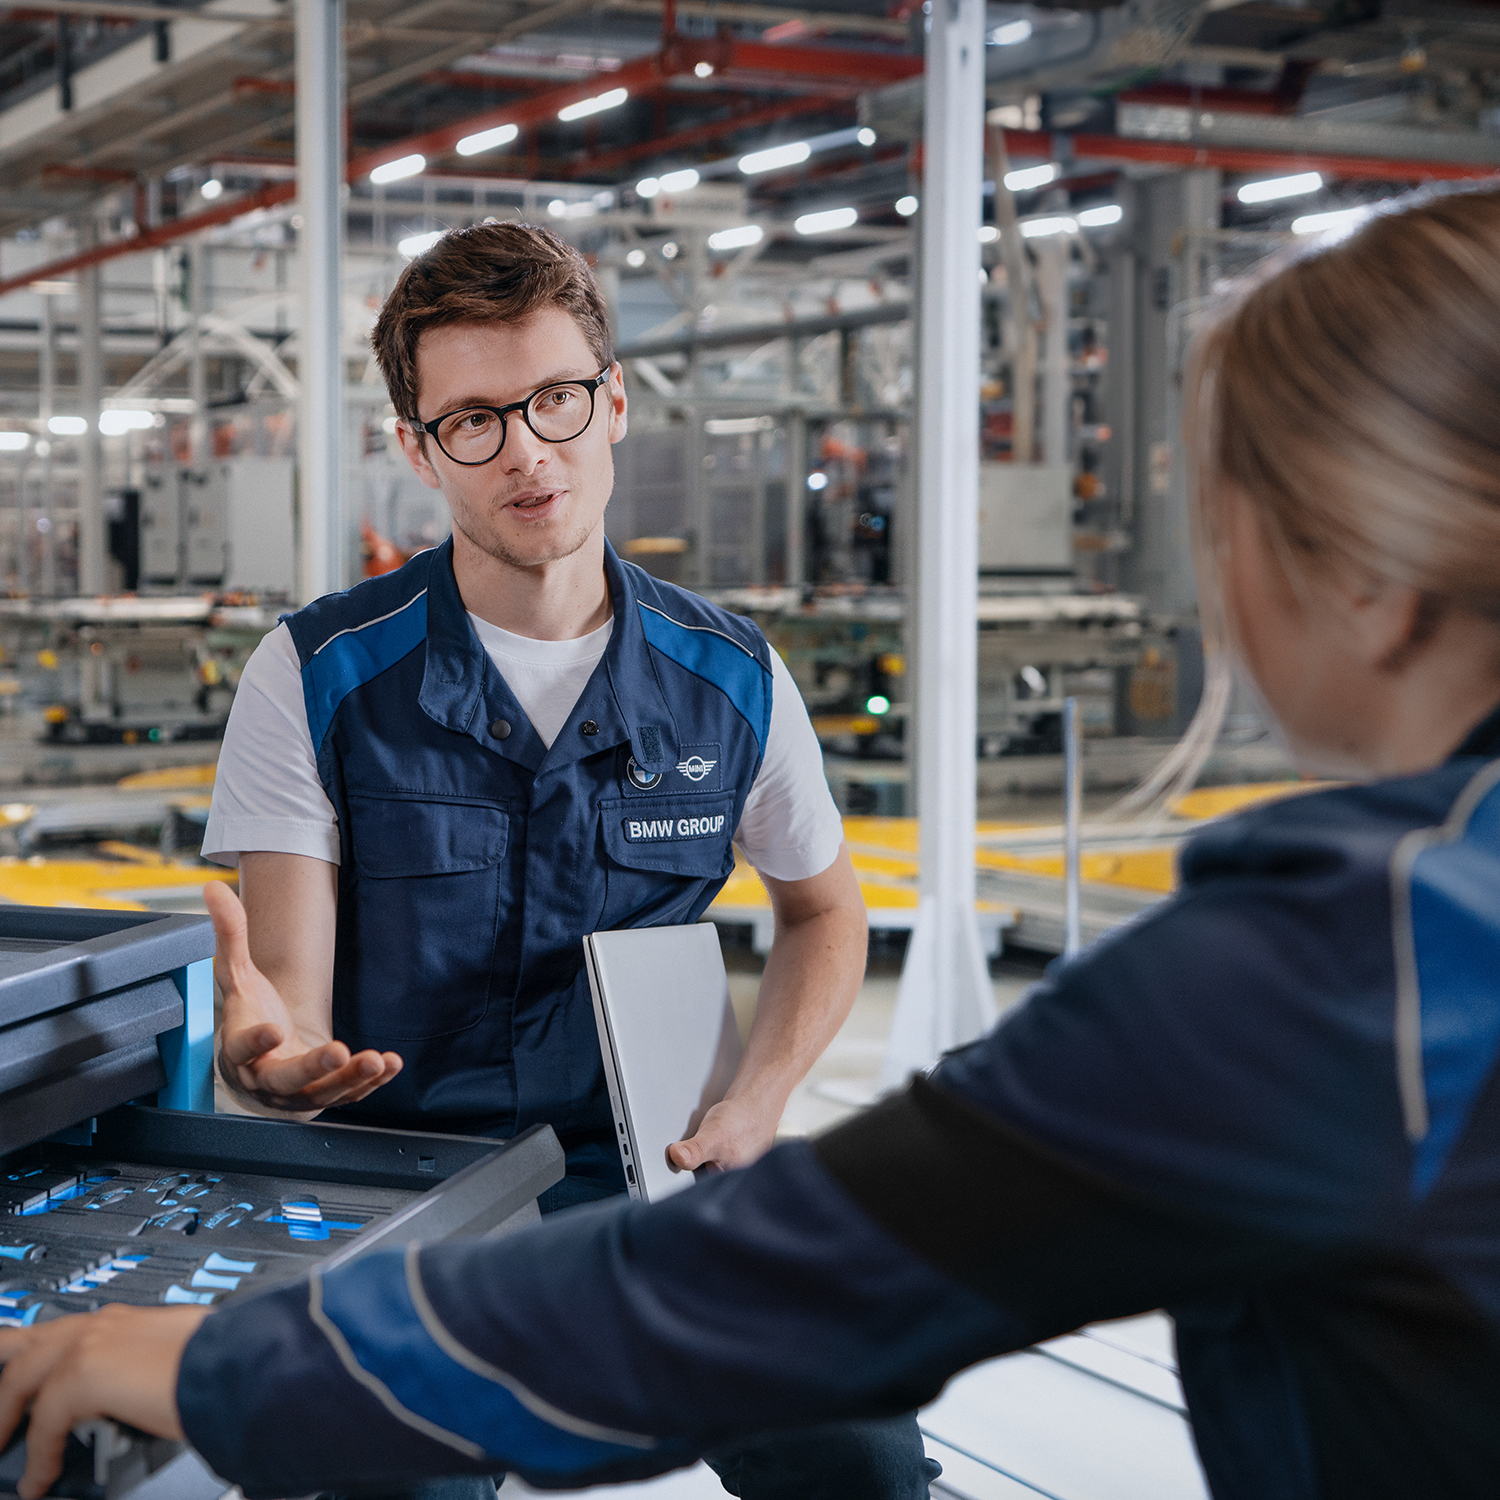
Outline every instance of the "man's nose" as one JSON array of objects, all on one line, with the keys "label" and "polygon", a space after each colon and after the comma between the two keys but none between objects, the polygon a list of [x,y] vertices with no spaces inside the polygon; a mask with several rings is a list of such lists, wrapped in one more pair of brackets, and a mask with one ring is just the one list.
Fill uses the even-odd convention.
[{"label": "man's nose", "polygon": [[535,435],[525,421],[513,417],[508,421],[505,441],[500,454],[500,460],[506,471],[529,475],[540,465],[546,462],[551,456],[551,447]]}]

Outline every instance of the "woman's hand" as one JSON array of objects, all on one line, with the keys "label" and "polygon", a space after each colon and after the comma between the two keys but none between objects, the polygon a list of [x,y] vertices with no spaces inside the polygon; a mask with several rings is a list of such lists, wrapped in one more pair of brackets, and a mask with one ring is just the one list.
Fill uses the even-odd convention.
[{"label": "woman's hand", "polygon": [[38,1500],[60,1475],[67,1436],[76,1426],[99,1419],[113,1419],[162,1438],[183,1439],[175,1396],[182,1351],[209,1311],[203,1307],[145,1309],[114,1305],[92,1314],[73,1314],[30,1328],[0,1331],[0,1448],[4,1447],[29,1410],[26,1469],[17,1493],[25,1500]]}]

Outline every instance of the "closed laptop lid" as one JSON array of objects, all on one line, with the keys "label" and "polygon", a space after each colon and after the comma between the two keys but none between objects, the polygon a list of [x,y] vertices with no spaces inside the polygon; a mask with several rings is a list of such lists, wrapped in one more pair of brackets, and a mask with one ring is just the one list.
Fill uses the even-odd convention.
[{"label": "closed laptop lid", "polygon": [[741,1046],[716,927],[708,923],[596,933],[584,939],[599,1037],[617,1123],[617,1134],[633,1195],[653,1202],[693,1184],[693,1174],[673,1169],[665,1155],[670,1144],[693,1135],[707,1110],[725,1096],[741,1058]]}]

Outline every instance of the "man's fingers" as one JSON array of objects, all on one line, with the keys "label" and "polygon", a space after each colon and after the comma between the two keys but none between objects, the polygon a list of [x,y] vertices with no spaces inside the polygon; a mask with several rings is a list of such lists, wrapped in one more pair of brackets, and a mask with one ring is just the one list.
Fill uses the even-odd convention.
[{"label": "man's fingers", "polygon": [[284,1038],[280,1028],[269,1022],[231,1030],[226,1026],[221,1032],[220,1054],[231,1066],[240,1067],[248,1065],[280,1046]]},{"label": "man's fingers", "polygon": [[262,1055],[248,1064],[245,1069],[249,1085],[257,1091],[279,1096],[299,1095],[316,1086],[331,1084],[337,1079],[348,1076],[352,1060],[346,1046],[339,1042],[331,1042],[291,1056],[277,1057]]},{"label": "man's fingers", "polygon": [[[342,1043],[332,1043],[298,1058],[288,1059],[260,1069],[247,1069],[248,1085],[257,1096],[275,1103],[278,1107],[297,1111],[326,1109],[340,1104],[356,1102],[397,1075],[403,1063],[397,1054],[381,1054],[369,1049],[350,1058]],[[322,1071],[319,1065],[308,1066],[308,1060],[334,1053],[336,1049],[348,1059],[332,1070]]]}]

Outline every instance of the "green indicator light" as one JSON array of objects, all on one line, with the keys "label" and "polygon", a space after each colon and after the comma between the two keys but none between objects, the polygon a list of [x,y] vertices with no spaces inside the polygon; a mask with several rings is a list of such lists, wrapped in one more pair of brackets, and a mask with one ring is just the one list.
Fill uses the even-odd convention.
[{"label": "green indicator light", "polygon": [[866,711],[873,715],[882,715],[888,712],[891,706],[888,698],[878,694],[871,696],[866,702]]}]

